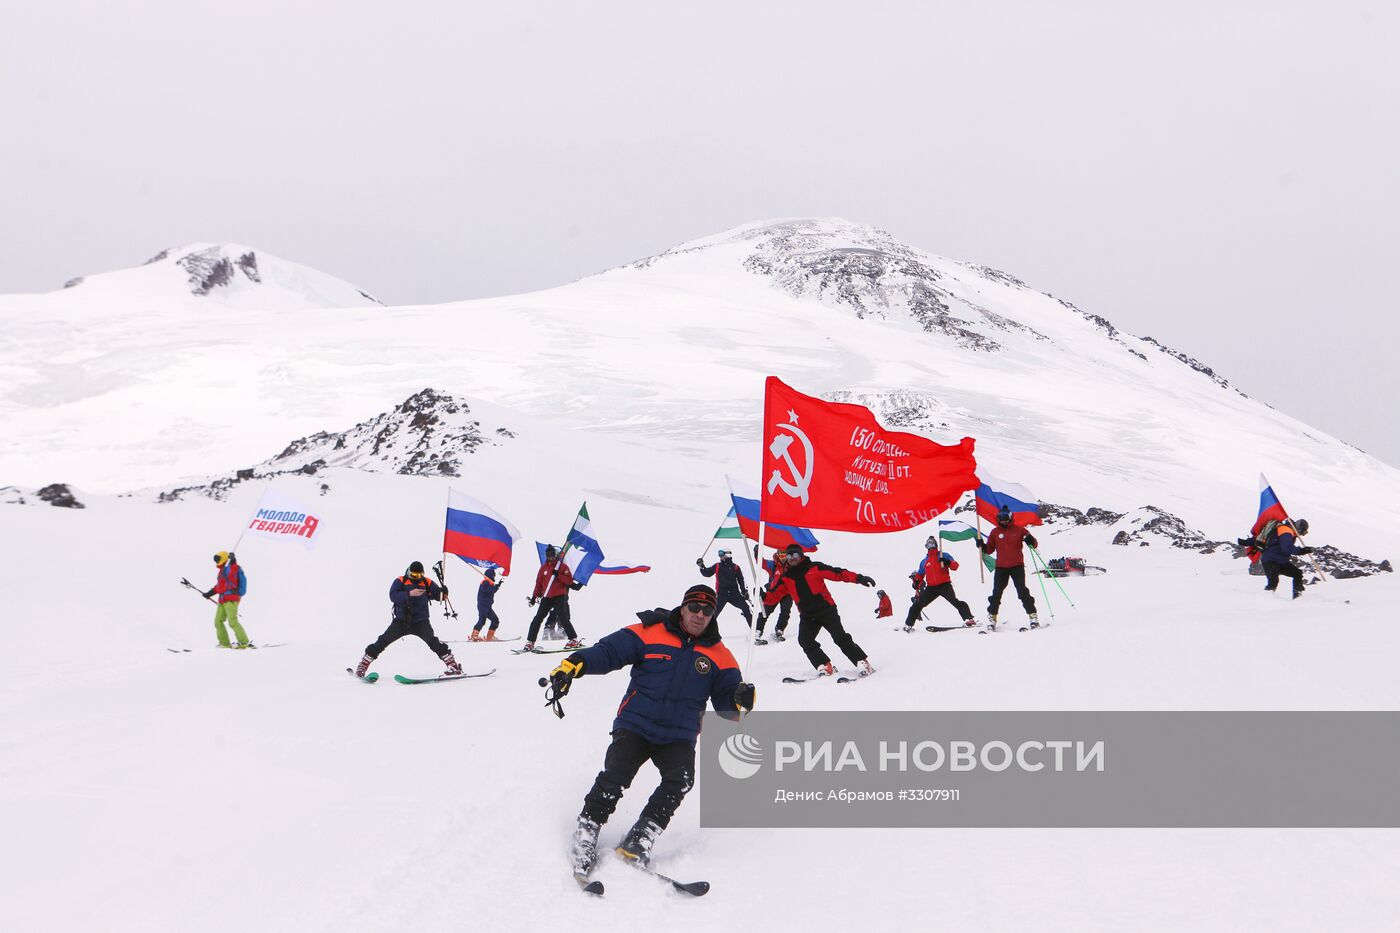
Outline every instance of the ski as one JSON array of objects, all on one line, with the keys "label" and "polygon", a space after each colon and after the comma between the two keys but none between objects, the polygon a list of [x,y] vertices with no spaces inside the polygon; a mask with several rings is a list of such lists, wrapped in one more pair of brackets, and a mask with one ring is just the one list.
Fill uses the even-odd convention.
[{"label": "ski", "polygon": [[361,678],[355,675],[354,669],[347,667],[346,670],[350,674],[363,682],[371,684],[375,683],[379,677],[379,673],[371,671]]},{"label": "ski", "polygon": [[854,677],[847,675],[837,676],[837,683],[852,683],[870,676],[875,672],[863,669],[859,669]]},{"label": "ski", "polygon": [[804,683],[830,676],[830,675],[815,673],[809,676],[799,677],[793,677],[789,676],[782,678],[782,683],[791,684]]},{"label": "ski", "polygon": [[676,890],[689,895],[697,897],[707,894],[710,889],[710,883],[706,881],[700,881],[685,883],[676,880],[655,870],[633,858],[623,855],[620,848],[614,851],[618,853],[620,859],[635,869],[670,885]]},{"label": "ski", "polygon": [[769,641],[760,636],[753,639],[753,645],[760,646],[769,644]]},{"label": "ski", "polygon": [[536,648],[531,650],[521,649],[511,649],[511,654],[544,654],[570,652],[582,649],[566,648],[548,649]]},{"label": "ski", "polygon": [[961,630],[966,627],[962,625],[956,626],[939,626],[929,625],[925,627],[925,631],[935,633],[958,630]]},{"label": "ski", "polygon": [[[215,646],[214,650],[235,650],[266,649],[284,646],[289,643],[275,643],[262,645],[252,644],[248,645],[246,649],[237,649],[230,645],[227,649],[223,646]],[[175,648],[167,647],[166,650],[172,653],[190,653],[198,649],[182,648]]]},{"label": "ski", "polygon": [[469,644],[478,643],[482,644],[511,642],[521,640],[523,636],[514,636],[514,637],[490,639],[480,639],[474,640],[470,639],[456,640],[447,640],[447,644]]},{"label": "ski", "polygon": [[496,673],[494,668],[489,671],[478,673],[469,673],[450,675],[442,675],[431,678],[410,678],[400,674],[394,675],[394,679],[397,683],[410,685],[435,683],[483,677]]},{"label": "ski", "polygon": [[1034,630],[1040,630],[1048,627],[1050,623],[1040,623],[1035,626],[1026,626],[1019,628],[1019,632],[1026,632]]},{"label": "ski", "polygon": [[575,873],[573,876],[575,881],[579,884],[581,891],[586,894],[602,897],[605,892],[603,882],[596,880],[590,880],[587,874]]}]

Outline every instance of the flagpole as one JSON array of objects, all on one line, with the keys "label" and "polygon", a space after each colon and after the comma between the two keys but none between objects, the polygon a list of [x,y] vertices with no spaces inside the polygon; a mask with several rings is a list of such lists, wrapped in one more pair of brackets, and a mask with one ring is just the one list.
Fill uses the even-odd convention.
[{"label": "flagpole", "polygon": [[[749,549],[747,539],[742,537],[742,532],[740,540],[742,542],[751,570],[751,580],[753,588],[753,592],[757,593],[759,590],[759,580],[753,557],[753,552]],[[753,606],[752,596],[747,599],[752,612]]]},{"label": "flagpole", "polygon": [[980,512],[977,512],[974,494],[974,512],[977,523],[975,543],[979,552],[979,558],[977,563],[979,568],[979,584],[985,584],[985,564],[984,557],[985,553],[982,549],[981,544],[982,537]]},{"label": "flagpole", "polygon": [[[749,670],[754,646],[754,627],[750,626],[747,633],[748,643],[744,667],[745,671]],[[764,542],[766,526],[762,513],[762,501],[760,495],[760,511],[758,537],[758,544],[760,555],[764,550]],[[755,586],[758,581],[755,577]]]},{"label": "flagpole", "polygon": [[[569,534],[566,534],[564,544],[557,556],[557,562],[553,573],[550,578],[549,582],[544,588],[539,599],[543,600],[557,578],[560,566],[565,566],[564,561],[571,544],[569,540]],[[586,499],[582,505],[580,510],[580,514],[586,511]],[[573,531],[574,526],[577,522],[577,514],[574,521],[571,525],[569,532]]]}]

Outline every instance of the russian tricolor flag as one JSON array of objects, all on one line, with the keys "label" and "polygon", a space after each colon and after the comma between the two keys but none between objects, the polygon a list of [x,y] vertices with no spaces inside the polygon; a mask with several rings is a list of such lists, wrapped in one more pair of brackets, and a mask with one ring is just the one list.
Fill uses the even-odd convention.
[{"label": "russian tricolor flag", "polygon": [[450,488],[442,552],[457,556],[466,562],[482,568],[499,567],[504,574],[509,574],[513,544],[520,536],[520,532],[508,521],[482,502]]},{"label": "russian tricolor flag", "polygon": [[1014,483],[1005,482],[982,474],[979,478],[981,482],[975,493],[976,499],[975,505],[978,515],[995,525],[998,513],[1006,507],[1012,514],[1013,523],[1020,526],[1039,525],[1042,521],[1038,514],[1039,502],[1036,496],[1024,487]]},{"label": "russian tricolor flag", "polygon": [[[736,518],[744,536],[755,542],[759,540],[760,493],[758,489],[727,476]],[[810,530],[802,527],[768,523],[764,530],[764,546],[781,550],[794,543],[800,545],[804,551],[816,551],[819,542]]]},{"label": "russian tricolor flag", "polygon": [[1251,535],[1257,535],[1269,521],[1281,521],[1289,517],[1265,476],[1261,472],[1260,477],[1260,498],[1258,516],[1251,530]]}]

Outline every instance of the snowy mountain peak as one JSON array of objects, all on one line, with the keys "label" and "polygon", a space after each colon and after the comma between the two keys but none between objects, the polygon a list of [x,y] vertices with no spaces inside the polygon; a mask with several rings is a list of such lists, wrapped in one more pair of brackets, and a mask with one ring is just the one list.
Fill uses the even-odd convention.
[{"label": "snowy mountain peak", "polygon": [[191,243],[178,248],[163,250],[138,267],[73,279],[65,284],[65,290],[91,298],[92,292],[109,301],[125,300],[142,302],[203,299],[197,306],[215,305],[276,310],[323,307],[363,307],[383,304],[373,296],[343,280],[239,243]]}]

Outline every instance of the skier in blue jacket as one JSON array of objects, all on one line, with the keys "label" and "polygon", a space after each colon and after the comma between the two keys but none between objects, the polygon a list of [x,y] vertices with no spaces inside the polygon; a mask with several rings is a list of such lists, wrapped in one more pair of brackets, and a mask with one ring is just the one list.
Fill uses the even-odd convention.
[{"label": "skier in blue jacket", "polygon": [[555,697],[566,695],[575,677],[603,674],[631,665],[631,680],[612,726],[612,743],[577,820],[573,853],[575,873],[587,874],[596,860],[597,836],[643,763],[650,760],[661,774],[661,781],[617,850],[619,855],[645,864],[655,841],[695,782],[695,746],[707,702],[718,712],[735,714],[753,708],[755,686],[743,682],[737,662],[722,642],[714,617],[716,594],[708,585],[698,584],[689,588],[675,610],[657,609],[637,613],[640,622],[607,636],[591,647],[573,653],[550,674]]}]

